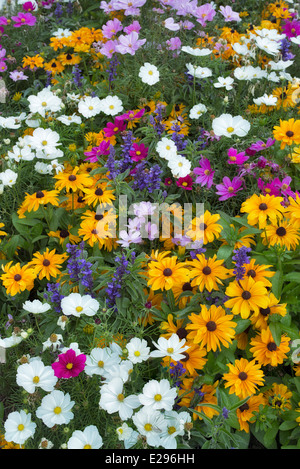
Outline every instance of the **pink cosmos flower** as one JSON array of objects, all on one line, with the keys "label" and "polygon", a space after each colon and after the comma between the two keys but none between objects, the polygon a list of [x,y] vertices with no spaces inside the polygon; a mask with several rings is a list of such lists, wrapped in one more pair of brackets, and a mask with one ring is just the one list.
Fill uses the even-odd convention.
[{"label": "pink cosmos flower", "polygon": [[15,22],[14,27],[31,26],[35,25],[36,21],[37,21],[36,17],[30,13],[25,13],[19,12],[17,16],[12,16],[11,19]]},{"label": "pink cosmos flower", "polygon": [[241,19],[238,13],[233,11],[231,7],[229,6],[221,6],[220,9],[221,14],[224,16],[225,20],[225,22],[234,21],[240,22],[241,20]]},{"label": "pink cosmos flower", "polygon": [[116,47],[118,44],[118,40],[114,39],[116,40],[109,40],[105,43],[102,46],[99,50],[99,52],[109,58],[112,58],[113,55],[116,51]]},{"label": "pink cosmos flower", "polygon": [[199,162],[200,167],[197,167],[193,169],[194,174],[198,175],[198,176],[195,181],[195,183],[200,183],[202,187],[203,186],[207,186],[208,189],[210,189],[213,183],[213,179],[215,171],[213,171],[211,167],[210,162],[207,158],[202,158]]},{"label": "pink cosmos flower", "polygon": [[109,20],[104,26],[103,24],[102,30],[103,36],[108,39],[110,39],[114,36],[119,32],[122,31],[123,27],[121,21],[116,18],[112,19],[114,20]]},{"label": "pink cosmos flower", "polygon": [[215,9],[212,7],[210,3],[205,3],[207,4],[202,5],[196,9],[195,14],[196,20],[204,27],[205,27],[208,21],[212,21],[216,13]]},{"label": "pink cosmos flower", "polygon": [[2,73],[6,71],[7,69],[7,68],[6,64],[4,60],[0,60],[0,73]]},{"label": "pink cosmos flower", "polygon": [[8,24],[8,20],[5,16],[1,16],[0,19],[0,25],[4,25],[4,26]]},{"label": "pink cosmos flower", "polygon": [[178,31],[180,28],[180,24],[174,22],[174,19],[171,17],[170,17],[163,21],[163,26],[167,29],[173,31]]},{"label": "pink cosmos flower", "polygon": [[[256,154],[255,153],[266,149],[273,145],[276,141],[275,139],[269,138],[268,139],[266,143],[260,140],[252,144],[249,148],[247,154],[249,154],[249,150],[254,152],[252,154]],[[251,156],[251,153],[250,155]]]},{"label": "pink cosmos flower", "polygon": [[116,117],[115,120],[118,121],[122,120],[122,121],[126,120],[127,121],[131,121],[139,118],[143,116],[145,112],[145,110],[144,108],[138,111],[129,110],[128,112]]},{"label": "pink cosmos flower", "polygon": [[245,152],[242,152],[238,153],[236,149],[232,148],[230,148],[227,153],[228,154],[228,158],[227,163],[230,164],[235,164],[240,165],[242,164],[249,159],[249,156],[247,156],[246,157]]},{"label": "pink cosmos flower", "polygon": [[228,178],[230,177],[224,176],[222,184],[220,184],[216,185],[217,192],[216,192],[220,197],[219,196],[219,201],[223,201],[237,195],[235,194],[244,188],[241,187],[243,182],[240,178],[236,177],[233,178],[232,181]]},{"label": "pink cosmos flower", "polygon": [[137,162],[146,158],[148,154],[148,147],[144,147],[146,146],[142,143],[139,144],[133,143],[132,148],[129,153],[130,156],[133,161]]},{"label": "pink cosmos flower", "polygon": [[126,124],[124,123],[122,119],[117,120],[116,118],[113,123],[109,122],[107,124],[105,128],[103,128],[103,130],[106,138],[107,137],[111,137],[125,130],[126,130]]},{"label": "pink cosmos flower", "polygon": [[177,37],[171,38],[169,38],[171,39],[166,41],[166,42],[168,50],[177,50],[181,49],[181,42],[180,38],[176,36]]},{"label": "pink cosmos flower", "polygon": [[30,1],[26,1],[28,2],[23,3],[22,7],[24,11],[31,12],[29,11],[33,11],[37,9],[35,5]]},{"label": "pink cosmos flower", "polygon": [[126,35],[120,35],[118,39],[120,43],[116,45],[116,51],[122,54],[123,55],[127,53],[131,55],[135,55],[135,53],[141,46],[145,44],[146,40],[147,39],[139,39],[139,35],[136,31],[132,31],[131,33],[125,36]]},{"label": "pink cosmos flower", "polygon": [[91,163],[98,162],[98,156],[103,155],[108,155],[110,151],[110,142],[108,141],[103,140],[98,147],[93,147],[91,151],[85,152],[84,151],[85,156],[87,156],[89,157],[84,160],[86,161],[90,161]]},{"label": "pink cosmos flower", "polygon": [[128,26],[124,28],[124,32],[127,34],[129,34],[133,31],[137,31],[135,32],[139,33],[141,26],[139,22],[135,20],[133,23]]},{"label": "pink cosmos flower", "polygon": [[263,181],[260,177],[257,181],[258,187],[263,194],[263,195],[270,194],[268,195],[273,195],[277,197],[280,196],[280,191],[278,186],[275,182],[275,180],[268,182]]},{"label": "pink cosmos flower", "polygon": [[127,16],[131,15],[135,16],[139,16],[140,12],[140,7],[142,7],[146,2],[146,0],[116,0],[114,3],[114,9],[117,10],[124,10],[124,15]]},{"label": "pink cosmos flower", "polygon": [[300,22],[296,20],[292,20],[292,21],[285,20],[284,24],[282,27],[282,33],[286,35],[289,39],[293,37],[296,37],[300,35]]},{"label": "pink cosmos flower", "polygon": [[59,378],[67,379],[78,376],[84,369],[86,361],[86,355],[82,354],[76,355],[76,353],[73,349],[69,349],[65,353],[58,355],[58,361],[52,363],[52,367],[54,371],[54,375]]}]

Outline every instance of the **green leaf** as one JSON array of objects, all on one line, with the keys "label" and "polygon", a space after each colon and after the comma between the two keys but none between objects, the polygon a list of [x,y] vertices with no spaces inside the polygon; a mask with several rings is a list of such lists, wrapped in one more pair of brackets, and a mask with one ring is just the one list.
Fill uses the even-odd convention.
[{"label": "green leaf", "polygon": [[225,245],[220,247],[217,253],[217,257],[220,261],[222,259],[225,261],[232,255],[234,247],[233,246]]},{"label": "green leaf", "polygon": [[277,299],[280,299],[281,295],[282,288],[283,282],[283,274],[282,272],[278,270],[272,278],[271,280],[272,286],[272,291]]},{"label": "green leaf", "polygon": [[290,282],[300,283],[300,272],[291,272],[284,275],[284,280],[285,282],[289,281]]},{"label": "green leaf", "polygon": [[270,322],[269,325],[270,331],[276,345],[279,346],[281,342],[282,328],[281,324],[278,322]]}]

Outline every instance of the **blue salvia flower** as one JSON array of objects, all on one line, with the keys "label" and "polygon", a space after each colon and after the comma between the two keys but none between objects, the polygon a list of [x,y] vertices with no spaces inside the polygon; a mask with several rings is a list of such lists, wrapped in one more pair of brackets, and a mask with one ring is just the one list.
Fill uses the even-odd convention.
[{"label": "blue salvia flower", "polygon": [[233,272],[236,276],[236,280],[242,280],[244,277],[246,270],[244,266],[244,264],[248,264],[250,261],[249,255],[247,254],[251,252],[251,248],[248,248],[244,246],[240,247],[242,248],[233,251],[235,255],[235,256],[232,257],[232,260],[235,261],[235,266]]}]

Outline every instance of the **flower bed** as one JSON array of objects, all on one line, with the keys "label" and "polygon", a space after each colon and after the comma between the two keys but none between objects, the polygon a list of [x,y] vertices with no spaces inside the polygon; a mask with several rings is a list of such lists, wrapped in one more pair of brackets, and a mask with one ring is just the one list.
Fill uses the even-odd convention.
[{"label": "flower bed", "polygon": [[0,126],[1,130],[0,357],[0,446],[5,449],[148,449],[171,450],[226,449],[276,449],[299,448],[300,374],[299,296],[300,290],[300,209],[299,178],[300,158],[299,77],[300,18],[297,2],[236,1],[230,5],[171,0],[97,1],[80,0],[4,1],[0,15]]}]

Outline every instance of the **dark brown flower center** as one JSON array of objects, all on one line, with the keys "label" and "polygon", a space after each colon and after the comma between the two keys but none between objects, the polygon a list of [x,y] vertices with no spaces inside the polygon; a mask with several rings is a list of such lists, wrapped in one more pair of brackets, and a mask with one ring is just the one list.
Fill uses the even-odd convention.
[{"label": "dark brown flower center", "polygon": [[83,203],[84,202],[84,198],[82,196],[78,196],[77,201],[77,203]]},{"label": "dark brown flower center", "polygon": [[276,351],[277,347],[275,343],[274,342],[270,342],[269,344],[268,342],[267,349],[272,352],[275,351]]},{"label": "dark brown flower center", "polygon": [[211,332],[215,331],[217,327],[216,323],[213,321],[208,321],[206,325],[207,330]]},{"label": "dark brown flower center", "polygon": [[182,291],[192,291],[192,287],[190,283],[191,282],[188,282],[184,283],[182,287]]},{"label": "dark brown flower center", "polygon": [[182,339],[186,338],[187,334],[187,330],[184,328],[179,328],[176,333],[180,339]]},{"label": "dark brown flower center", "polygon": [[61,230],[60,233],[60,237],[63,238],[67,238],[69,235],[69,231],[67,230]]},{"label": "dark brown flower center", "polygon": [[249,406],[248,403],[244,403],[243,405],[239,407],[239,410],[242,412],[247,411],[245,410],[249,410]]},{"label": "dark brown flower center", "polygon": [[20,281],[22,277],[21,276],[20,274],[16,274],[14,277],[14,280],[18,282],[19,281]]},{"label": "dark brown flower center", "polygon": [[267,210],[268,207],[266,203],[262,203],[259,205],[259,209],[263,211],[266,210]]},{"label": "dark brown flower center", "polygon": [[242,296],[243,299],[245,300],[249,300],[251,297],[251,293],[248,291],[243,291]]},{"label": "dark brown flower center", "polygon": [[286,136],[290,138],[291,137],[293,137],[294,133],[293,131],[287,131],[286,134]]},{"label": "dark brown flower center", "polygon": [[43,266],[48,267],[50,265],[50,261],[48,259],[44,259],[43,264]]},{"label": "dark brown flower center", "polygon": [[200,223],[199,225],[199,229],[202,231],[204,231],[207,227],[208,226],[204,223]]},{"label": "dark brown flower center", "polygon": [[247,373],[242,371],[243,372],[240,372],[238,376],[240,380],[244,381],[246,380],[248,376]]},{"label": "dark brown flower center", "polygon": [[211,268],[209,266],[205,266],[207,267],[204,267],[202,271],[204,275],[210,275],[211,273]]},{"label": "dark brown flower center", "polygon": [[268,316],[270,313],[270,307],[266,307],[268,308],[260,308],[260,314],[264,316]]},{"label": "dark brown flower center", "polygon": [[44,197],[44,193],[41,191],[37,191],[36,194],[36,198],[43,198]]},{"label": "dark brown flower center", "polygon": [[76,180],[76,176],[74,175],[70,175],[68,179],[70,179],[68,180],[72,182]]},{"label": "dark brown flower center", "polygon": [[99,189],[96,189],[95,194],[96,195],[98,196],[102,196],[103,194],[103,190],[101,188],[97,188]]},{"label": "dark brown flower center", "polygon": [[256,277],[256,273],[254,269],[250,269],[247,273],[248,278],[250,275],[252,278]]},{"label": "dark brown flower center", "polygon": [[105,217],[101,214],[96,214],[95,216],[95,220],[99,221],[103,219]]},{"label": "dark brown flower center", "polygon": [[284,227],[280,227],[276,230],[276,234],[281,237],[286,235],[286,229]]},{"label": "dark brown flower center", "polygon": [[185,356],[185,358],[183,358],[179,361],[185,362],[188,361],[190,356],[189,355],[187,352],[184,352],[181,354]]},{"label": "dark brown flower center", "polygon": [[166,276],[167,276],[167,277],[172,275],[172,270],[170,268],[166,268],[165,270],[164,268],[163,275]]}]

